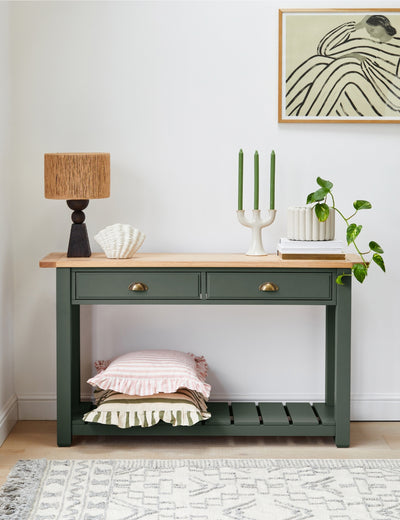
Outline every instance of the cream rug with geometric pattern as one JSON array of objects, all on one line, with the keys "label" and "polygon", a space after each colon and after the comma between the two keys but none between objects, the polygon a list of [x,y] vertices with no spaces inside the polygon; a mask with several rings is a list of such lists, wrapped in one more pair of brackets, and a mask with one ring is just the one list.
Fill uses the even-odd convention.
[{"label": "cream rug with geometric pattern", "polygon": [[11,472],[6,483],[0,491],[0,520],[245,520],[400,520],[400,460],[279,460],[253,459],[179,460],[49,460],[20,460]]}]

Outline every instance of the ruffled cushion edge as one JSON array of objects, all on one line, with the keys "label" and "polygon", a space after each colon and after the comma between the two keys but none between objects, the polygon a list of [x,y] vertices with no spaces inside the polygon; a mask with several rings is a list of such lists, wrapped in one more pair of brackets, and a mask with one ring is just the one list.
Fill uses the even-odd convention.
[{"label": "ruffled cushion edge", "polygon": [[124,411],[99,411],[95,409],[83,415],[84,422],[89,422],[113,425],[123,429],[138,426],[145,427],[149,427],[153,426],[161,421],[171,424],[173,426],[192,426],[197,423],[211,417],[211,413],[201,413],[200,411],[174,410],[159,411],[149,410],[144,412]]},{"label": "ruffled cushion edge", "polygon": [[196,364],[196,373],[197,377],[204,382],[206,380],[208,373],[208,365],[204,356],[196,356],[192,353],[188,353],[194,360]]}]

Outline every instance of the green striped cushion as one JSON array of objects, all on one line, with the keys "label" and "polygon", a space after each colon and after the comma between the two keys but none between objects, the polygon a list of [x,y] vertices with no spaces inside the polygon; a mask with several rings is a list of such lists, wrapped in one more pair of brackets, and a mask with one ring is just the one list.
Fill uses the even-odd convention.
[{"label": "green striped cushion", "polygon": [[178,393],[166,394],[161,393],[148,396],[132,396],[115,392],[110,393],[101,400],[101,404],[94,409],[84,415],[83,420],[87,422],[115,425],[121,428],[127,428],[135,426],[148,427],[155,425],[161,420],[174,426],[191,426],[212,416],[208,413],[204,397],[186,389],[180,389]]}]

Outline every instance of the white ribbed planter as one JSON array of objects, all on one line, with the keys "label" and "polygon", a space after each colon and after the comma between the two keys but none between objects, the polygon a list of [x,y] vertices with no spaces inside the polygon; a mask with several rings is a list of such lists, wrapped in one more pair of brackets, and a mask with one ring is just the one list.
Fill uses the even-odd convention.
[{"label": "white ribbed planter", "polygon": [[328,219],[324,222],[320,222],[315,214],[314,206],[306,206],[304,207],[292,207],[288,208],[288,219],[287,238],[294,240],[333,240],[335,237],[335,214],[334,209],[330,211]]}]

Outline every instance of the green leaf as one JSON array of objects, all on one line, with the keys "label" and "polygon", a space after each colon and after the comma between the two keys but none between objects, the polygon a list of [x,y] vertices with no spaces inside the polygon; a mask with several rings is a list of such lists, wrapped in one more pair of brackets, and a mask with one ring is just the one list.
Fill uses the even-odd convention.
[{"label": "green leaf", "polygon": [[314,193],[315,192],[311,193],[307,196],[307,202],[305,203],[309,204],[313,202],[314,202]]},{"label": "green leaf", "polygon": [[372,241],[368,243],[371,250],[377,253],[383,254],[384,252],[380,245],[373,241]]},{"label": "green leaf", "polygon": [[353,203],[353,207],[357,210],[366,209],[371,209],[372,207],[371,203],[365,200],[357,200]]},{"label": "green leaf", "polygon": [[386,272],[386,270],[383,258],[379,254],[375,253],[372,258],[373,261],[385,272]]},{"label": "green leaf", "polygon": [[320,222],[322,222],[326,221],[329,215],[329,207],[327,204],[323,203],[324,204],[318,203],[315,207],[315,212],[317,217]]},{"label": "green leaf", "polygon": [[322,179],[321,177],[317,177],[317,182],[320,186],[328,191],[332,189],[333,185],[330,181]]},{"label": "green leaf", "polygon": [[364,283],[363,282],[367,274],[368,267],[364,264],[355,264],[352,269],[355,277],[360,283]]},{"label": "green leaf", "polygon": [[347,244],[354,242],[354,241],[361,231],[362,227],[361,225],[358,226],[354,223],[348,226],[346,234]]},{"label": "green leaf", "polygon": [[314,202],[319,202],[325,199],[325,198],[328,193],[330,191],[324,188],[320,188],[320,189],[310,194],[307,199],[307,203]]},{"label": "green leaf", "polygon": [[339,275],[336,279],[336,283],[339,285],[344,285],[343,278],[349,275],[343,274]]}]

